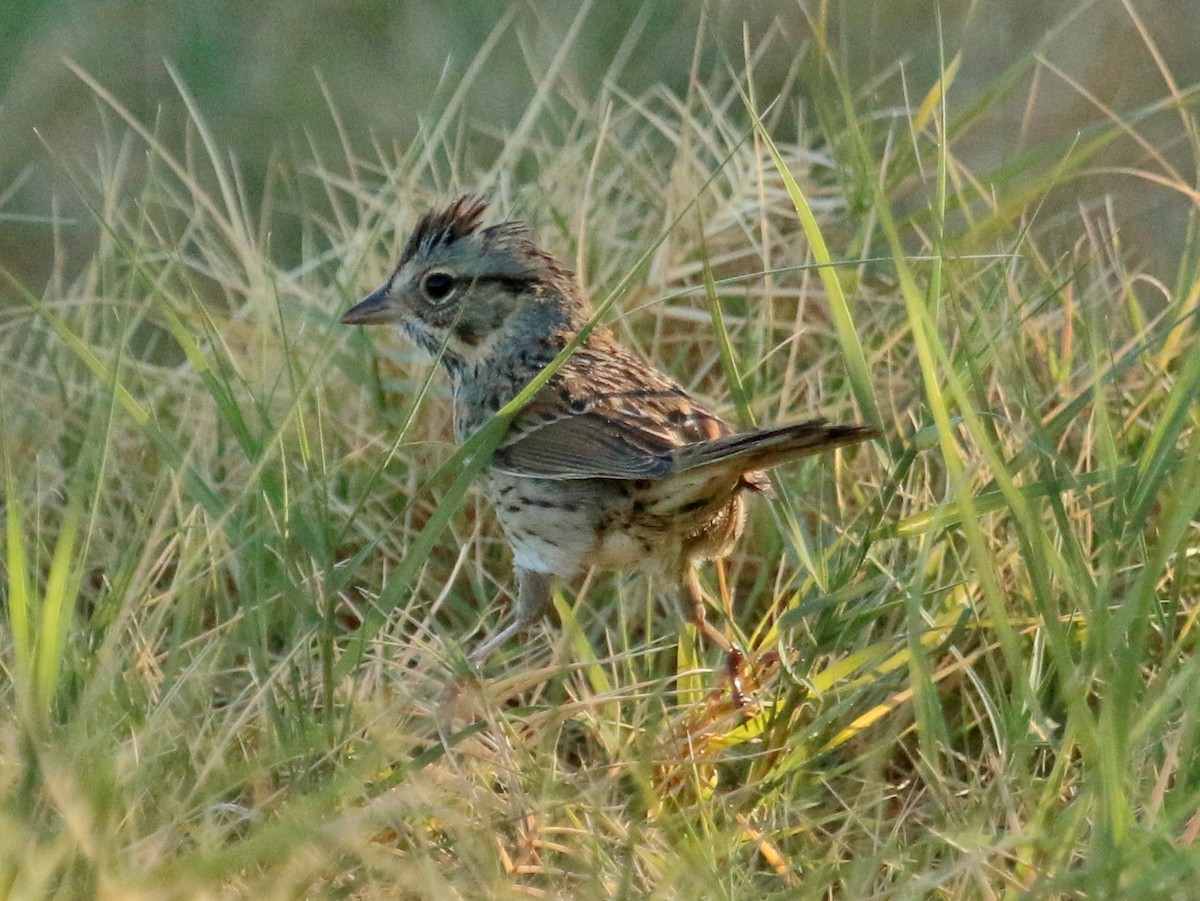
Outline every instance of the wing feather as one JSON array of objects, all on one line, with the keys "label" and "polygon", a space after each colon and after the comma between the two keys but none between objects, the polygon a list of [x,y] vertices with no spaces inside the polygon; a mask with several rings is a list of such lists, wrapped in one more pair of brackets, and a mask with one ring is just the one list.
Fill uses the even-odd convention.
[{"label": "wing feather", "polygon": [[669,475],[675,468],[674,450],[682,446],[730,434],[730,427],[695,401],[679,384],[652,369],[620,347],[603,339],[580,348],[534,399],[516,417],[492,464],[495,469],[512,475],[552,479],[657,479]]}]

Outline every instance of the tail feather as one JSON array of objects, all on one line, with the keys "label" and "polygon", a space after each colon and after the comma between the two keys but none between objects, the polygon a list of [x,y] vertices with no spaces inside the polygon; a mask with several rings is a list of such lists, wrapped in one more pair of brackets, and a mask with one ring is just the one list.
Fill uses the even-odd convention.
[{"label": "tail feather", "polygon": [[824,418],[736,433],[675,449],[673,471],[680,472],[712,465],[735,466],[745,473],[768,469],[788,461],[828,450],[869,440],[879,435],[878,429],[863,425],[831,425]]}]

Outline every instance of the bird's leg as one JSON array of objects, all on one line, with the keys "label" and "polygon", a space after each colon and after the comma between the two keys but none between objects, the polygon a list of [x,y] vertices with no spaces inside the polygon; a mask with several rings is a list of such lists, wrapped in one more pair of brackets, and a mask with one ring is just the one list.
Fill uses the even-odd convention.
[{"label": "bird's leg", "polygon": [[550,605],[550,580],[547,574],[524,569],[517,567],[515,571],[518,587],[513,622],[476,648],[469,656],[468,660],[474,667],[479,668],[490,653],[513,636],[523,631],[535,623],[546,611]]},{"label": "bird's leg", "polygon": [[[705,596],[695,568],[689,567],[681,580],[681,603],[686,619],[724,650],[726,655],[726,673],[730,681],[732,700],[739,709],[745,708],[749,703],[743,684],[743,670],[746,654],[730,639],[707,620]],[[722,561],[717,560],[718,574],[723,606],[727,616],[732,620],[732,602],[728,592]]]},{"label": "bird's leg", "polygon": [[680,604],[684,618],[720,647],[728,653],[734,649],[734,645],[728,637],[709,622],[706,615],[706,599],[695,568],[689,565],[680,579]]},{"label": "bird's leg", "polygon": [[725,566],[725,558],[717,558],[714,565],[716,569],[718,580],[718,588],[722,606],[727,622],[732,623],[733,621],[732,598],[729,591],[727,582]]},{"label": "bird's leg", "polygon": [[[732,645],[726,654],[726,674],[730,680],[732,700],[739,709],[744,708],[749,704],[744,687],[744,674],[745,654],[740,647]],[[725,558],[717,558],[715,564],[718,580],[718,585],[722,606],[728,623],[733,624],[733,603],[726,577]]]}]

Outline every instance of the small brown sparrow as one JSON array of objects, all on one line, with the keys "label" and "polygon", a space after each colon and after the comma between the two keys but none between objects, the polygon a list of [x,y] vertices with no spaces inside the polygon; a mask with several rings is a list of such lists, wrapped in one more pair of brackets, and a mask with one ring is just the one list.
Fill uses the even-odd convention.
[{"label": "small brown sparrow", "polygon": [[[473,665],[538,619],[549,606],[551,577],[572,578],[591,569],[640,570],[667,581],[675,590],[685,618],[733,655],[731,640],[708,622],[696,564],[727,554],[743,530],[745,494],[767,491],[766,469],[797,458],[870,439],[878,430],[865,425],[831,425],[821,418],[738,433],[678,384],[619,345],[610,331],[597,326],[514,419],[479,479],[513,551],[517,587],[515,619],[470,654]],[[387,283],[341,317],[344,324],[393,324],[440,362],[453,384],[455,440],[464,441],[516,395],[566,346],[591,317],[590,305],[571,272],[536,244],[524,223],[511,221],[480,228],[487,201],[466,195],[442,209],[429,211],[418,223]]]}]

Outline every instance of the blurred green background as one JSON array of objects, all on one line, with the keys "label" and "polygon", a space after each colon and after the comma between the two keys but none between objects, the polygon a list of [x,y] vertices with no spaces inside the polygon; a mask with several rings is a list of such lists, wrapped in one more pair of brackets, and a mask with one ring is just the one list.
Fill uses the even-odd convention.
[{"label": "blurred green background", "polygon": [[[772,34],[771,48],[755,69],[759,100],[769,100],[799,60],[799,77],[788,101],[798,109],[822,87],[811,22],[825,20],[834,38],[830,53],[869,97],[860,110],[918,103],[940,71],[937,5],[923,0],[785,0],[697,3],[614,0],[592,3],[413,2],[285,0],[155,0],[3,0],[0,14],[0,264],[38,291],[58,257],[69,275],[72,259],[89,252],[95,232],[65,171],[94,169],[99,147],[110,146],[127,130],[66,64],[73,61],[156,131],[169,149],[183,146],[185,109],[168,68],[175,68],[221,146],[237,161],[250,199],[256,198],[273,155],[310,160],[309,143],[325,155],[340,156],[333,104],[355,150],[369,156],[371,139],[404,147],[437,112],[490,37],[495,42],[467,99],[465,112],[477,124],[494,127],[497,140],[519,117],[540,83],[557,64],[557,88],[593,97],[607,78],[634,96],[659,83],[684,93],[700,35],[700,70],[742,62],[743,30],[753,47]],[[1047,64],[1032,68],[989,113],[986,128],[973,130],[954,149],[974,173],[1002,164],[1019,144],[1069,136],[1102,118],[1096,102],[1128,115],[1169,93],[1138,28],[1145,27],[1178,85],[1200,81],[1200,9],[1194,0],[1094,0],[1080,4],[1036,0],[947,0],[940,5],[945,57],[961,51],[964,59],[949,98],[952,114],[985,94],[1017,59],[1039,52]],[[1185,200],[1115,173],[1103,192],[1112,196],[1127,248],[1148,265],[1174,256]],[[1169,158],[1188,159],[1177,117],[1164,112],[1143,129]],[[1131,145],[1113,149],[1105,163],[1136,165],[1143,154]],[[569,53],[554,61],[565,36],[573,27],[579,30]],[[51,216],[62,222],[56,242]]]}]

